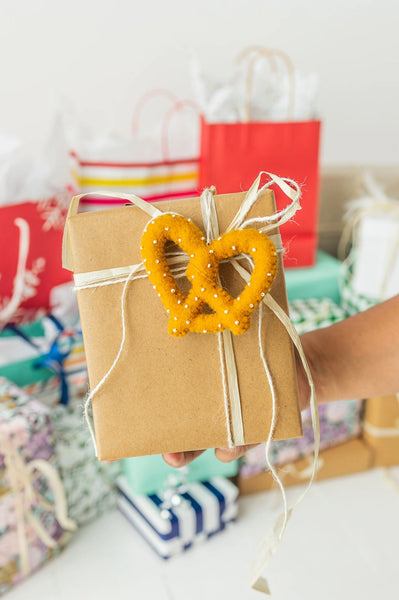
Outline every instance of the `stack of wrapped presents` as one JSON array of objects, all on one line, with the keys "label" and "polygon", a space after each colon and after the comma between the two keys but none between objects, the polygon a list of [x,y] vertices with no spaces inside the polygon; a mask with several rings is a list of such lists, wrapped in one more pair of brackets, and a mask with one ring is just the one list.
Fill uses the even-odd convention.
[{"label": "stack of wrapped presents", "polygon": [[[145,105],[160,93],[150,95],[137,107],[135,135],[124,139],[91,133],[69,115],[62,130],[55,126],[45,154],[30,166],[11,151],[1,156],[0,193],[0,595],[58,554],[84,525],[116,507],[161,558],[167,559],[234,526],[238,513],[238,496],[270,489],[276,484],[269,467],[276,469],[284,486],[306,483],[310,477],[315,444],[313,411],[299,408],[293,345],[302,333],[329,326],[399,293],[399,178],[395,170],[326,169],[319,173],[319,120],[315,106],[316,79],[294,71],[283,53],[275,53],[271,69],[269,51],[252,49],[237,57],[235,77],[209,89],[206,80],[196,74],[197,104],[161,91],[167,106],[161,120],[163,135],[150,143],[138,123]],[[320,451],[316,466],[316,481],[399,464],[399,395],[386,398],[360,398],[319,406]],[[190,466],[174,469],[166,464],[161,454],[206,449]],[[212,448],[253,444],[243,459],[224,464],[216,459]],[[184,117],[179,134],[172,140],[170,121]],[[302,210],[297,213],[300,190],[296,182],[302,183]],[[92,192],[82,197],[80,212],[76,195]]]}]

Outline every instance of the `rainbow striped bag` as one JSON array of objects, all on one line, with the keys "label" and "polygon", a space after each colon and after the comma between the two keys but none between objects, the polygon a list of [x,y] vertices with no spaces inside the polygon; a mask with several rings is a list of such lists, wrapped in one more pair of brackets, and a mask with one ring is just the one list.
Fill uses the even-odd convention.
[{"label": "rainbow striped bag", "polygon": [[[116,206],[125,203],[118,197],[118,193],[133,193],[149,201],[193,196],[197,195],[199,162],[199,127],[198,110],[194,103],[187,100],[180,101],[172,94],[163,90],[154,90],[142,98],[134,112],[132,138],[124,138],[113,135],[80,135],[74,135],[73,148],[70,152],[72,176],[80,193],[97,192],[97,195],[92,195],[82,199],[81,203],[83,210],[91,210]],[[150,98],[157,95],[165,95],[172,106],[165,112],[161,127],[161,135],[151,135],[148,130],[138,135],[138,123],[142,108]],[[190,127],[187,121],[187,113],[184,120],[185,126],[175,122],[172,133],[171,122],[173,117],[180,115],[179,123],[182,119],[182,113],[190,107],[195,116],[195,121],[190,117]],[[98,194],[99,190],[115,195],[115,197],[105,197]],[[170,148],[173,136],[173,152]]]}]

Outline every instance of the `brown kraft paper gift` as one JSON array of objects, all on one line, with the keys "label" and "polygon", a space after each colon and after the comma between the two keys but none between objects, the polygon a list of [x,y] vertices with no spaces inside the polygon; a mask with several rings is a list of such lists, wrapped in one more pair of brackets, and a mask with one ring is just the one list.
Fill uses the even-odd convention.
[{"label": "brown kraft paper gift", "polygon": [[[108,378],[92,399],[93,417],[99,460],[228,446],[228,442],[217,334],[190,333],[179,339],[168,334],[168,315],[147,277],[129,282],[125,300],[126,340],[119,360]],[[78,274],[141,263],[140,242],[143,231],[151,217],[133,204],[122,208],[74,215],[68,218],[67,225],[74,273]],[[77,291],[91,389],[95,387],[110,368],[119,350],[122,338],[121,298],[125,282]],[[258,334],[259,308],[251,314],[251,326],[245,333],[232,337],[238,377],[245,443],[249,444],[265,441],[269,433],[272,411],[271,393],[259,352]],[[277,397],[277,416],[274,439],[286,439],[302,436],[293,348],[289,335],[276,316],[264,305],[262,324],[262,338]],[[245,197],[245,193],[214,196],[221,236],[233,219]],[[163,202],[154,204],[163,212],[172,211],[191,218],[196,225],[203,229],[199,198]],[[287,313],[287,302],[281,254],[278,254],[278,269],[270,294]],[[275,210],[273,191],[264,190],[248,214],[248,218],[273,214]],[[245,284],[231,267],[222,265],[220,272],[222,282],[232,295],[238,294]]]},{"label": "brown kraft paper gift", "polygon": [[[355,439],[325,450],[319,454],[316,481],[362,472],[371,469],[373,461],[373,452],[362,439]],[[278,469],[278,473],[285,487],[295,485],[304,484],[308,482],[313,457],[304,457],[288,465],[283,466]],[[278,487],[270,472],[263,472],[247,478],[238,476],[238,484],[241,494],[250,494],[268,490]]]},{"label": "brown kraft paper gift", "polygon": [[391,396],[370,398],[366,402],[363,436],[366,443],[373,449],[374,455],[373,467],[399,465],[399,396],[393,395]]}]

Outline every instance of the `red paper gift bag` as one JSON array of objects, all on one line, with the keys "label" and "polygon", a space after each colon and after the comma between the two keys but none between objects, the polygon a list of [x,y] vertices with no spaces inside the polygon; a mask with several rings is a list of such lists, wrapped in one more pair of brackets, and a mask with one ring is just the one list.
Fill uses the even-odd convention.
[{"label": "red paper gift bag", "polygon": [[[294,180],[301,186],[302,192],[301,204],[302,210],[282,229],[282,240],[286,250],[284,261],[285,267],[299,267],[314,265],[317,246],[317,230],[319,187],[319,144],[321,124],[319,120],[274,122],[251,121],[250,108],[246,110],[248,121],[228,123],[220,122],[211,123],[202,117],[199,184],[201,189],[214,184],[218,193],[247,190],[260,171],[268,171]],[[247,100],[251,92],[252,79],[248,78]],[[277,194],[276,198],[278,210],[284,207]]]},{"label": "red paper gift bag", "polygon": [[30,320],[51,308],[50,297],[53,289],[71,280],[71,274],[62,268],[61,259],[63,229],[71,194],[67,192],[59,196],[38,201],[0,206],[0,328],[8,323],[17,323]]}]

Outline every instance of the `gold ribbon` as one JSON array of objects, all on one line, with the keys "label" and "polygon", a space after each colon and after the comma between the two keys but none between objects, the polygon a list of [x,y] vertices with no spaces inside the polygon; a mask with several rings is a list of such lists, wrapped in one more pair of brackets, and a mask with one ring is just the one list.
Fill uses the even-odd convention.
[{"label": "gold ribbon", "polygon": [[[299,337],[288,316],[270,294],[266,295],[259,307],[258,337],[260,356],[263,363],[271,391],[273,403],[271,424],[266,445],[266,459],[270,470],[280,489],[283,498],[284,510],[276,521],[272,532],[262,542],[250,566],[250,579],[252,588],[270,595],[269,587],[262,573],[281,542],[294,507],[303,499],[310,487],[316,474],[319,449],[320,435],[317,406],[311,373],[306,360]],[[272,377],[265,356],[261,331],[263,305],[273,312],[278,319],[282,322],[298,352],[309,383],[311,415],[315,441],[314,446],[314,461],[308,485],[292,507],[288,508],[284,487],[276,470],[270,460],[269,451],[274,432],[277,413],[277,402]],[[240,208],[226,231],[258,225],[259,231],[267,234],[288,221],[300,207],[299,201],[300,193],[299,186],[291,180],[266,172],[261,172],[248,191]],[[117,268],[78,274],[74,276],[76,290],[109,285],[125,281],[121,299],[122,329],[122,338],[119,350],[109,370],[88,396],[85,407],[86,419],[95,445],[95,436],[89,413],[89,406],[95,394],[104,384],[118,362],[122,352],[126,337],[125,316],[125,301],[128,285],[133,280],[146,277],[143,263],[121,269]],[[226,419],[229,445],[245,445],[242,422],[241,407],[234,355],[229,330],[218,334],[225,399]],[[291,202],[285,209],[269,216],[246,219],[248,212],[256,201],[260,191],[276,183],[284,193],[290,198]],[[203,191],[201,198],[201,205],[207,237],[213,238],[219,231],[216,212],[213,201],[213,189]],[[134,195],[122,194],[118,196],[131,202],[147,213],[152,218],[163,214],[159,209]],[[63,242],[63,266],[72,271],[72,258],[68,230],[66,225]],[[176,252],[172,257],[170,264],[175,266],[177,272],[184,274],[186,267],[181,253]],[[245,269],[234,257],[230,262],[245,281],[250,280],[250,270]],[[82,194],[73,198],[68,214],[69,218],[77,213],[80,199],[89,194]],[[263,174],[270,176],[270,181],[259,190],[260,181]],[[278,233],[274,239],[276,247],[281,249],[281,240]],[[109,192],[98,192],[94,195],[110,196]],[[230,431],[230,418],[233,426]],[[226,402],[226,396],[230,402]]]},{"label": "gold ribbon", "polygon": [[[0,443],[5,460],[6,471],[10,486],[10,492],[14,494],[16,523],[22,574],[25,578],[30,573],[31,569],[29,558],[29,548],[25,524],[26,520],[32,526],[40,540],[49,548],[55,548],[58,544],[57,540],[51,537],[37,517],[33,514],[32,505],[38,503],[47,511],[54,511],[57,520],[63,529],[69,531],[75,531],[78,527],[67,515],[67,504],[63,486],[56,469],[45,460],[37,459],[25,463],[18,451],[12,448],[6,434],[0,427]],[[33,486],[36,471],[46,478],[54,495],[54,505],[50,504]]]}]

